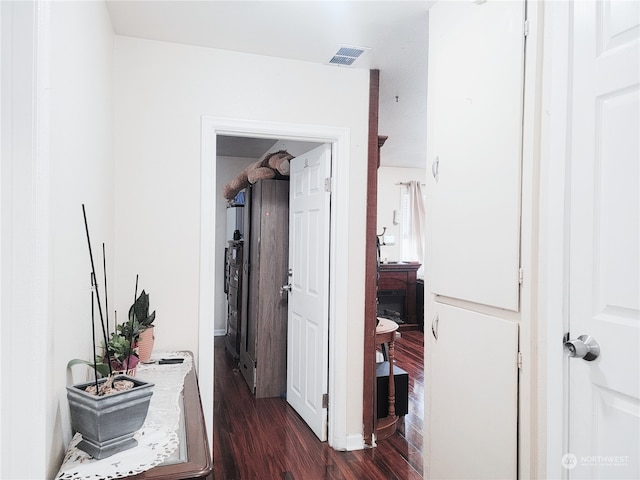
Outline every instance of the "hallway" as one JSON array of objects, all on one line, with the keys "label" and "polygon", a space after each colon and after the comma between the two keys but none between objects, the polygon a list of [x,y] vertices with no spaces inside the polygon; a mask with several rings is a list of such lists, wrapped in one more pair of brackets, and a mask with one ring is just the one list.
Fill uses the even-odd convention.
[{"label": "hallway", "polygon": [[396,343],[397,364],[409,373],[409,414],[399,420],[398,432],[375,448],[351,452],[339,452],[320,442],[292,408],[281,398],[254,399],[251,395],[242,377],[225,351],[223,337],[215,337],[214,475],[216,479],[236,480],[271,479],[304,480],[327,479],[416,480],[422,478],[423,379],[423,332],[404,332]]}]

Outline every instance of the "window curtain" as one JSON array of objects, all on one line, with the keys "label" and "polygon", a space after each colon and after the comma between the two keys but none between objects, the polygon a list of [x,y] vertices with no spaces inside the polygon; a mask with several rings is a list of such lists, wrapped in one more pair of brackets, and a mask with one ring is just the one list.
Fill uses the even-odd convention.
[{"label": "window curtain", "polygon": [[[424,264],[425,228],[425,215],[424,196],[421,184],[417,181],[410,181],[407,185],[407,210],[405,213],[405,226],[406,230],[402,245],[402,261],[417,261]],[[417,273],[422,273],[423,267]]]}]

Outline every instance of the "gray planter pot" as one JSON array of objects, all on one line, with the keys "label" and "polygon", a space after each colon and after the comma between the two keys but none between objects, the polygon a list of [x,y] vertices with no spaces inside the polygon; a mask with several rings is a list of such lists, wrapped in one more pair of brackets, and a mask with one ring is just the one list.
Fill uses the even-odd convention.
[{"label": "gray planter pot", "polygon": [[[117,375],[114,380],[125,379],[134,382],[134,388],[100,397],[85,392],[84,388],[96,382],[89,382],[67,387],[67,396],[70,408],[72,428],[83,435],[83,440],[78,444],[78,448],[86,452],[96,459],[101,459],[136,446],[137,442],[133,437],[134,433],[142,427],[147,414],[154,384],[141,381],[125,375]],[[101,379],[98,384],[103,383],[107,379]]]}]

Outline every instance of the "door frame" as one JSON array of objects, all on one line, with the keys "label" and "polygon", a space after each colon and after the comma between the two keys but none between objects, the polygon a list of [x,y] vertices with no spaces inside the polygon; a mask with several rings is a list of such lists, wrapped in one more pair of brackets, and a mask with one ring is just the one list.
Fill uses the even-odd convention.
[{"label": "door frame", "polygon": [[542,120],[540,146],[540,190],[541,194],[539,230],[540,248],[538,262],[538,315],[541,320],[538,332],[540,343],[546,347],[541,350],[538,364],[540,392],[546,395],[539,400],[545,407],[536,427],[540,433],[539,440],[538,471],[543,478],[568,479],[569,471],[562,466],[562,456],[568,452],[569,388],[569,360],[564,353],[562,339],[569,330],[569,240],[571,160],[569,149],[570,120],[569,113],[569,89],[571,82],[571,58],[570,37],[572,33],[572,2],[549,2],[544,9],[544,34],[545,38],[541,101],[541,109],[547,113]]},{"label": "door frame", "polygon": [[[59,365],[52,358],[51,333],[53,329],[51,294],[54,268],[51,264],[51,236],[52,209],[49,196],[52,181],[49,142],[51,136],[50,121],[51,5],[47,2],[1,2],[0,7],[0,110],[2,126],[0,133],[0,260],[2,276],[0,280],[0,312],[4,320],[0,325],[0,364],[3,373],[0,383],[0,421],[2,428],[0,439],[0,476],[44,478],[52,474],[59,438],[66,433],[64,424],[61,431],[57,429],[65,421],[53,417],[60,412],[55,370]],[[28,350],[32,352],[21,361],[22,369],[9,368],[9,361]],[[29,372],[32,381],[24,383],[24,371]],[[34,292],[27,303],[22,292]],[[29,454],[22,447],[25,443],[30,446]]]},{"label": "door frame", "polygon": [[328,424],[328,444],[336,450],[351,450],[362,448],[362,439],[347,438],[347,380],[345,370],[336,367],[347,363],[347,336],[338,323],[338,318],[348,318],[346,308],[348,269],[347,249],[338,246],[348,242],[348,209],[350,161],[350,129],[339,127],[293,124],[210,116],[203,116],[201,120],[202,147],[201,154],[201,202],[199,324],[198,366],[201,397],[210,446],[213,451],[214,326],[214,298],[212,294],[215,290],[214,267],[214,254],[218,251],[215,239],[216,220],[215,203],[221,193],[216,191],[216,135],[278,139],[332,144],[332,177],[329,294],[329,402],[331,409]]}]

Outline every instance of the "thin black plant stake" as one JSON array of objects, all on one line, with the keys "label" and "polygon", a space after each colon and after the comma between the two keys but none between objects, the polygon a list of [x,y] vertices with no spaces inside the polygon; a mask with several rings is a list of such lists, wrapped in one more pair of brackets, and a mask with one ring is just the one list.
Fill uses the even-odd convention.
[{"label": "thin black plant stake", "polygon": [[[103,336],[105,343],[105,354],[107,361],[109,369],[109,375],[113,374],[112,373],[110,358],[109,350],[107,341],[107,337],[105,335],[105,331],[104,322],[101,321],[102,327]],[[98,303],[98,307],[100,307],[99,298],[97,294],[98,292],[98,287],[96,279],[94,273],[91,273],[92,285],[92,292],[95,292]],[[92,322],[93,324],[93,319]]]},{"label": "thin black plant stake", "polygon": [[108,351],[108,341],[104,321],[99,294],[98,286],[96,280],[94,261],[93,258],[91,244],[88,226],[85,208],[85,204],[82,204],[82,207],[86,233],[89,251],[92,270],[92,283],[95,289],[95,293],[100,317],[102,330],[105,344],[105,348],[107,353],[107,361],[110,377],[112,372],[110,361],[110,357]]},{"label": "thin black plant stake", "polygon": [[105,298],[105,308],[106,332],[108,339],[110,336],[108,311],[109,313],[108,302],[107,280],[106,263],[105,245],[103,241],[102,245],[103,263],[104,280]]},{"label": "thin black plant stake", "polygon": [[95,330],[94,299],[94,292],[92,287],[91,294],[91,308],[92,330],[93,357],[94,376],[96,391],[96,395],[99,395],[98,376],[96,354]]},{"label": "thin black plant stake", "polygon": [[136,278],[134,296],[133,317],[128,320],[130,329],[129,342],[129,346],[126,359],[127,365],[126,370],[125,368],[125,373],[127,373],[129,366],[129,362],[131,354],[132,349],[133,337],[133,326],[135,319],[135,303],[137,299],[137,292],[139,275],[137,273]]}]

